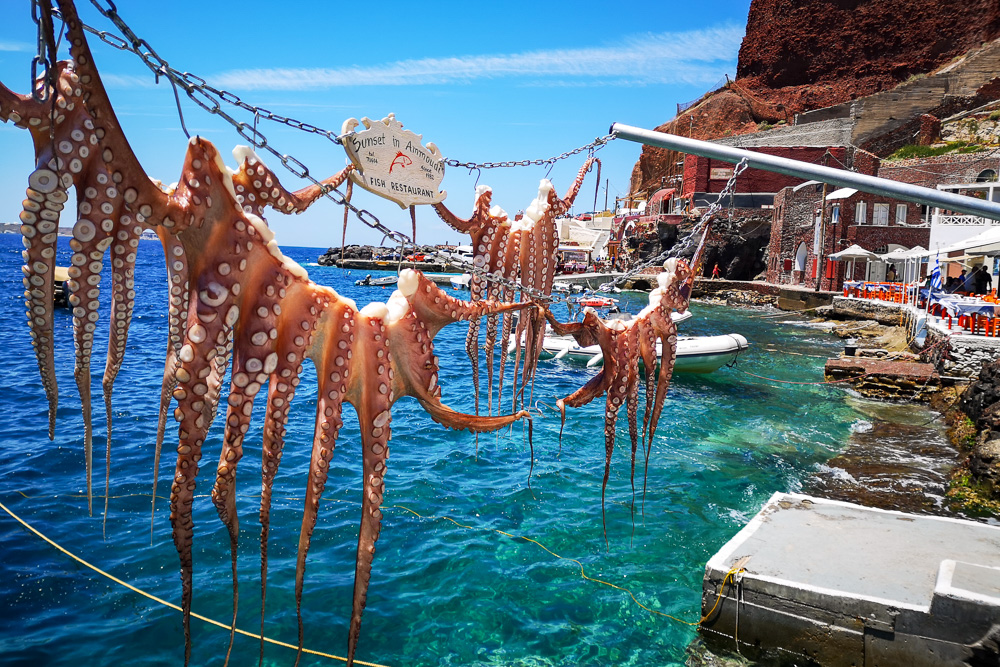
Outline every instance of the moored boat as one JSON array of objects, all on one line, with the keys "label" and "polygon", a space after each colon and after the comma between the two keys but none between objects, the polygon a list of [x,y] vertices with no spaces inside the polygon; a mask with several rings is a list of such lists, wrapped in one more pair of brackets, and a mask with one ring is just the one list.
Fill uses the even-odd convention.
[{"label": "moored boat", "polygon": [[355,281],[355,285],[360,286],[384,286],[395,285],[398,280],[398,276],[394,275],[377,278],[373,278],[369,273],[365,278]]},{"label": "moored boat", "polygon": [[[746,338],[739,334],[732,333],[715,336],[679,336],[674,371],[685,373],[710,373],[725,365],[732,364],[744,350],[748,349],[749,344]],[[547,333],[543,341],[543,348],[539,359],[562,359],[587,363],[587,367],[603,365],[603,357],[599,345],[582,346],[571,336],[558,336]],[[514,342],[512,336],[508,346],[508,355],[514,352]],[[661,351],[661,344],[657,340],[657,357]],[[682,314],[690,318],[690,312]]]},{"label": "moored boat", "polygon": [[472,275],[468,273],[463,273],[463,274],[454,276],[450,278],[450,284],[453,289],[470,289],[470,286]]}]

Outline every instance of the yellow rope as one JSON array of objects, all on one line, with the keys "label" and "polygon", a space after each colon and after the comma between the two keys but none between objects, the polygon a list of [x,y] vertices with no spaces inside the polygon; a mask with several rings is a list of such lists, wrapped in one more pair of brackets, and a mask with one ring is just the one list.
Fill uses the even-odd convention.
[{"label": "yellow rope", "polygon": [[[493,532],[514,539],[518,539],[534,544],[557,559],[571,562],[579,566],[581,578],[628,594],[634,603],[647,612],[668,618],[688,626],[698,626],[710,617],[715,611],[723,596],[727,582],[737,573],[735,569],[729,571],[724,579],[713,608],[697,622],[691,622],[651,608],[639,601],[631,590],[613,583],[588,576],[582,563],[577,559],[561,556],[533,538],[513,534],[497,529],[473,526],[461,523],[449,516],[425,516],[408,507],[400,505],[392,505],[385,509],[399,509],[410,513],[422,520],[445,520],[463,529]],[[179,611],[179,606],[152,595],[127,583],[100,569],[68,551],[32,527],[0,503],[0,508],[32,532],[63,553],[96,572],[143,596]],[[230,626],[214,620],[192,613],[192,617],[228,630]],[[344,658],[307,649],[302,650],[307,653],[346,662]],[[263,641],[297,650],[297,646],[265,637]],[[261,636],[237,628],[235,632],[259,640]],[[385,666],[355,660],[357,664],[378,667]],[[149,496],[149,494],[126,494],[130,496]],[[62,497],[87,497],[83,495],[68,495]],[[32,498],[21,492],[17,492],[26,498]],[[297,500],[297,498],[282,498],[286,500]],[[330,502],[344,502],[334,500]]]},{"label": "yellow rope", "polygon": [[[393,504],[392,508],[401,509],[410,513],[421,519],[428,520],[443,520],[448,521],[464,529],[473,530],[491,531],[510,538],[523,540],[539,547],[557,559],[568,561],[576,564],[580,570],[580,576],[585,580],[606,586],[627,593],[636,605],[653,614],[666,617],[683,624],[690,626],[697,626],[706,619],[711,613],[702,618],[699,622],[691,622],[681,619],[669,614],[652,609],[640,602],[632,592],[628,589],[613,583],[590,577],[586,573],[583,565],[579,560],[559,555],[538,541],[528,537],[512,534],[498,529],[477,527],[463,524],[448,516],[425,516],[407,507]],[[727,577],[733,575],[732,571]]]},{"label": "yellow rope", "polygon": [[[0,502],[0,508],[24,527],[62,553],[84,566],[120,585],[153,601],[181,612],[181,607],[149,593],[130,584],[99,568],[67,550],[33,527]],[[346,662],[346,658],[314,650],[303,648],[302,652],[308,654],[339,661]],[[191,613],[192,617],[226,630],[231,630],[230,625],[211,619],[196,613]],[[264,642],[294,650],[299,649],[296,645],[265,637]],[[247,637],[260,640],[262,636],[237,628],[235,632]],[[373,663],[355,660],[356,664],[372,667],[387,667],[377,663]]]}]

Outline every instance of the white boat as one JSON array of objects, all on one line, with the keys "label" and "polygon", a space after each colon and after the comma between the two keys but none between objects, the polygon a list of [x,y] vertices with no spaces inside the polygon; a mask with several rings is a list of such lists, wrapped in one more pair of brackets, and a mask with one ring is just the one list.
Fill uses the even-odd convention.
[{"label": "white boat", "polygon": [[[674,371],[686,373],[709,373],[735,361],[740,353],[748,348],[748,341],[743,335],[733,333],[714,336],[679,336]],[[598,345],[582,346],[571,336],[560,336],[547,332],[543,342],[543,348],[539,359],[564,359],[585,362],[589,368],[603,365],[603,356]],[[506,351],[512,355],[514,348],[513,334]],[[657,340],[657,357],[662,349]],[[690,312],[684,312],[682,319],[690,317]]]},{"label": "white boat", "polygon": [[468,273],[462,274],[451,277],[450,282],[453,289],[470,289],[470,286],[472,275]]},{"label": "white boat", "polygon": [[384,286],[395,285],[398,281],[398,276],[395,275],[377,278],[372,278],[370,274],[369,274],[363,279],[355,281],[355,285],[360,286]]}]

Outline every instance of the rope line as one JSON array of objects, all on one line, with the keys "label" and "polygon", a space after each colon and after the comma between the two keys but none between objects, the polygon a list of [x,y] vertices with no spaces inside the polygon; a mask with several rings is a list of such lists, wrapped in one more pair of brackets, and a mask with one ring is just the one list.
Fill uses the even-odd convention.
[{"label": "rope line", "polygon": [[[66,556],[106,578],[132,591],[157,603],[180,612],[182,607],[154,595],[127,582],[101,569],[69,551],[42,533],[13,512],[0,502],[0,508],[25,528]],[[310,649],[303,648],[302,653],[344,662],[348,662],[346,658]],[[226,630],[231,630],[232,626],[192,612],[191,616],[197,619]],[[266,637],[262,637],[265,642],[297,651],[297,645]],[[261,635],[237,628],[235,632],[241,635],[258,640],[262,639]],[[355,659],[354,663],[368,667],[387,667],[381,664],[362,661]]]},{"label": "rope line", "polygon": [[[422,520],[440,520],[447,521],[462,529],[495,533],[513,539],[525,541],[535,545],[556,559],[575,563],[582,579],[626,593],[637,606],[650,613],[667,618],[688,626],[697,627],[710,618],[717,608],[725,592],[726,585],[738,571],[734,568],[727,573],[712,609],[696,622],[691,622],[652,608],[642,603],[630,589],[610,582],[592,577],[586,573],[583,563],[576,559],[560,555],[537,540],[523,535],[517,535],[498,529],[464,524],[447,515],[427,516],[403,505],[392,505],[385,508],[403,510]],[[63,554],[100,575],[148,599],[180,612],[181,607],[135,586],[101,569],[66,549],[39,531],[0,502],[0,508],[21,525]],[[193,612],[192,617],[223,629],[230,630],[231,626]],[[303,653],[345,662],[346,658],[314,650],[303,648]],[[264,642],[298,651],[298,646],[264,636]],[[236,628],[235,633],[260,641],[262,635]],[[379,664],[355,660],[357,664],[369,667],[387,667]],[[150,494],[126,494],[109,497],[116,498],[146,496]],[[86,497],[78,494],[54,495],[53,497],[81,498]],[[18,489],[20,495],[28,499],[36,499],[42,496],[29,496]],[[299,498],[283,498],[283,500],[296,500]]]},{"label": "rope line", "polygon": [[[463,529],[496,533],[511,538],[525,541],[534,544],[556,559],[572,562],[579,567],[581,579],[609,587],[627,594],[635,604],[647,612],[668,618],[688,626],[698,626],[712,615],[721,598],[725,587],[725,580],[715,604],[710,612],[703,617],[697,622],[691,622],[663,612],[650,608],[638,600],[631,590],[613,583],[588,576],[583,565],[579,560],[558,554],[533,538],[509,533],[499,529],[462,524],[453,518],[445,515],[435,516],[425,516],[405,506],[394,504],[391,508],[404,510],[423,520],[442,520],[450,522]],[[730,570],[727,579],[735,573]]]}]

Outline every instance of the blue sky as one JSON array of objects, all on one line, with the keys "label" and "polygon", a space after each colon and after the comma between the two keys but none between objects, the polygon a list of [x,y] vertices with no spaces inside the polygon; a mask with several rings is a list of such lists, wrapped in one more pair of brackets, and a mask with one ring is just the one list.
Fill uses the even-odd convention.
[{"label": "blue sky", "polygon": [[[708,0],[698,3],[507,2],[489,7],[460,2],[342,4],[245,0],[236,4],[173,0],[165,12],[161,3],[118,0],[119,14],[175,68],[197,74],[255,105],[338,132],[346,118],[380,118],[391,112],[408,128],[437,144],[446,157],[468,162],[546,158],[585,144],[606,133],[613,121],[651,128],[673,118],[677,103],[695,99],[735,69],[750,0]],[[91,46],[124,129],[148,175],[168,183],[178,180],[185,147],[171,88],[162,78],[159,86],[136,56],[110,48],[91,36]],[[0,82],[19,92],[26,92],[35,37],[27,0],[0,0],[5,11],[0,30]],[[28,133],[0,124],[0,222],[15,222],[33,161]],[[331,202],[320,202],[300,217],[268,216],[281,245],[339,246],[343,213]],[[330,175],[346,164],[343,148],[315,136],[263,121],[259,127],[273,147],[302,161],[318,178]],[[495,202],[513,213],[531,203],[546,167],[483,170],[478,183],[493,186]],[[600,151],[610,199],[625,193],[640,146],[619,139]],[[246,142],[223,122],[182,99],[187,130],[211,139],[227,158],[235,145]],[[443,181],[449,208],[463,216],[471,211],[477,174],[449,167]],[[375,213],[387,226],[409,232],[409,212],[356,188],[354,203]],[[418,207],[418,243],[454,242],[467,239],[445,227],[429,207]],[[562,194],[585,158],[577,156],[558,163],[549,176]],[[381,237],[351,218],[347,243],[377,243]],[[85,23],[113,32],[115,28],[85,0],[77,0]],[[574,210],[589,210],[593,204],[595,179],[591,174]],[[290,190],[305,185],[264,155]],[[603,182],[597,208],[604,207]],[[252,123],[251,113],[239,118]]]}]

